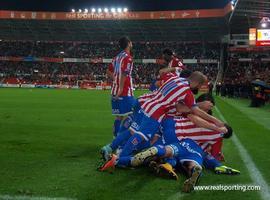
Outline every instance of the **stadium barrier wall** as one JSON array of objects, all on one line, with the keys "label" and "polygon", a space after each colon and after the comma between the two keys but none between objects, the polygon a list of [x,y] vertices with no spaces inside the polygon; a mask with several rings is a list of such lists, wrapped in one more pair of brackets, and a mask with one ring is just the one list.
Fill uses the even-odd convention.
[{"label": "stadium barrier wall", "polygon": [[[29,57],[6,57],[0,56],[0,61],[22,62],[44,62],[63,63],[111,63],[112,59],[113,58],[58,58],[40,57],[42,58],[27,56]],[[210,63],[218,63],[218,59],[183,59],[183,62],[187,64],[191,64],[206,63],[204,64]],[[134,63],[143,64],[150,64],[148,63],[157,64],[162,63],[163,59],[134,59]]]}]

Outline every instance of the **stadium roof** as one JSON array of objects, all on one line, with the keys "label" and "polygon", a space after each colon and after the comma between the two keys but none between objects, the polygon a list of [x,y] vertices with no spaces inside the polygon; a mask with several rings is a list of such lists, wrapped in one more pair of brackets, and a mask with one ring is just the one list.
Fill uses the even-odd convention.
[{"label": "stadium roof", "polygon": [[125,34],[135,41],[215,41],[220,40],[221,36],[228,33],[228,25],[226,17],[231,11],[231,4],[228,4],[225,8],[219,9],[193,10],[163,11],[143,12],[113,13],[70,13],[72,12],[65,13],[12,11],[0,11],[0,39],[13,40],[29,40],[52,41],[114,41]]},{"label": "stadium roof", "polygon": [[263,17],[270,17],[270,1],[268,0],[238,0],[238,1],[233,12],[231,13],[230,20],[231,33],[234,34],[238,34],[243,33],[248,34],[248,33],[249,28],[256,28]]},{"label": "stadium roof", "polygon": [[57,11],[67,12],[73,9],[95,8],[114,7],[126,7],[133,11],[151,11],[174,10],[201,9],[207,9],[222,8],[226,6],[231,0],[202,0],[204,1],[196,0],[147,0],[143,1],[127,0],[56,0],[46,0],[43,4],[39,1],[35,0],[27,0],[27,3],[24,3],[20,0],[0,0],[0,8],[4,10],[10,10],[33,11],[42,11],[59,12]]}]

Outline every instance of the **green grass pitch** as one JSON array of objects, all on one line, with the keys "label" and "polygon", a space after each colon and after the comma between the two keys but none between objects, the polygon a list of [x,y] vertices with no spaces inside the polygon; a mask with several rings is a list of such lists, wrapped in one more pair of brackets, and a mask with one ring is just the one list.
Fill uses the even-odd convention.
[{"label": "green grass pitch", "polygon": [[[63,197],[67,198],[99,200],[108,199],[130,200],[135,199],[145,200],[158,199],[183,199],[202,200],[206,199],[225,200],[247,199],[252,200],[261,199],[259,192],[224,191],[199,191],[188,194],[181,193],[181,187],[185,179],[182,175],[179,181],[165,180],[154,176],[146,169],[117,169],[113,174],[97,172],[96,168],[100,158],[99,151],[100,147],[112,140],[112,125],[113,119],[111,115],[109,91],[63,90],[35,89],[0,89],[0,200],[4,195],[17,196],[25,195],[35,197]],[[270,180],[269,168],[270,164],[269,148],[270,134],[270,109],[269,105],[261,109],[247,108],[248,101],[216,98],[217,106],[232,127],[266,181],[269,186]],[[216,175],[210,171],[205,170],[200,181],[200,185],[235,184],[253,184],[250,174],[241,158],[237,148],[232,141],[228,139],[224,145],[224,152],[226,160],[226,164],[241,170],[241,175],[235,176]]]}]

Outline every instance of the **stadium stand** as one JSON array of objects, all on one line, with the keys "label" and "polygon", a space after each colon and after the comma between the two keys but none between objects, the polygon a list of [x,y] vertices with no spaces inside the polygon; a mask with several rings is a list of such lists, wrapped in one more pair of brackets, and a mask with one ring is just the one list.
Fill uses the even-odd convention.
[{"label": "stadium stand", "polygon": [[[83,58],[91,58],[96,57],[111,58],[115,56],[119,49],[117,47],[117,42],[97,42],[93,43],[87,42],[51,42],[29,41],[2,41],[0,44],[0,56],[23,56],[46,57],[60,57]],[[169,48],[174,50],[176,54],[184,58],[189,59],[200,59],[204,58],[213,59],[219,59],[219,53],[220,44],[216,42],[209,43],[193,42],[184,42],[180,43],[170,42],[161,42],[157,43],[151,42],[134,42],[134,54],[135,58],[144,59],[150,58],[151,59],[159,57],[161,54],[161,49]]]},{"label": "stadium stand", "polygon": [[[29,84],[65,84],[71,86],[78,86],[78,82],[85,81],[106,81],[106,74],[107,64],[98,60],[104,58],[110,60],[113,58],[118,50],[116,42],[97,42],[93,43],[77,42],[54,42],[20,41],[2,41],[0,44],[0,57],[5,58],[11,57],[10,62],[6,61],[0,62],[0,75],[2,78],[2,83]],[[217,74],[217,64],[201,64],[196,62],[199,59],[219,60],[219,43],[204,43],[194,42],[178,43],[162,42],[158,43],[142,42],[134,42],[134,55],[135,59],[150,59],[155,60],[161,58],[161,50],[167,48],[172,48],[180,58],[191,59],[197,60],[186,67],[196,70],[201,70],[207,73],[210,79],[214,80]],[[146,84],[150,84],[155,78],[160,67],[158,63],[149,63],[147,64],[139,62],[135,64],[134,76],[136,85]],[[35,58],[42,58],[53,59],[57,58],[86,59],[97,59],[98,63],[79,62],[67,62],[63,63],[59,62],[33,62]],[[14,62],[21,57],[26,58],[27,62]],[[13,80],[17,77],[17,81]]]}]

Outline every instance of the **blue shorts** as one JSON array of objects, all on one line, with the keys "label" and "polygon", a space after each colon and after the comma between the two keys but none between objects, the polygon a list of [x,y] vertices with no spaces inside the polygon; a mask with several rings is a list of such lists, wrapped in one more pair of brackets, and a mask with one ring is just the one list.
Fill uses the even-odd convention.
[{"label": "blue shorts", "polygon": [[132,110],[133,110],[132,114],[129,115],[123,122],[121,126],[122,127],[124,128],[122,129],[128,129],[131,125],[131,124],[135,122],[136,124],[140,123],[142,118],[143,114],[144,113],[140,112],[141,108],[139,103],[137,99],[134,101],[134,105]]},{"label": "blue shorts", "polygon": [[177,143],[178,141],[178,139],[176,135],[175,126],[175,122],[174,118],[167,118],[163,120],[161,124],[163,137],[165,142],[165,144],[170,144]]},{"label": "blue shorts", "polygon": [[150,86],[149,90],[153,92],[154,91],[158,90],[158,87],[156,85],[157,80],[156,80],[152,81],[152,83],[150,85]]},{"label": "blue shorts", "polygon": [[199,165],[202,166],[203,162],[203,151],[199,145],[195,142],[193,140],[186,138],[188,139],[184,139],[177,143],[170,144],[169,146],[173,149],[174,153],[174,157],[178,160],[177,161],[181,163],[181,164],[186,161],[190,161],[194,162]]},{"label": "blue shorts", "polygon": [[138,115],[136,119],[135,118],[133,122],[131,125],[130,130],[140,135],[147,141],[151,139],[159,130],[160,123],[156,120],[152,118],[145,115],[142,109],[139,112],[138,110]]},{"label": "blue shorts", "polygon": [[134,105],[135,101],[135,98],[132,96],[125,96],[119,97],[117,100],[113,95],[111,99],[112,111],[112,115],[120,116],[124,116],[128,115],[132,113],[132,109]]}]

